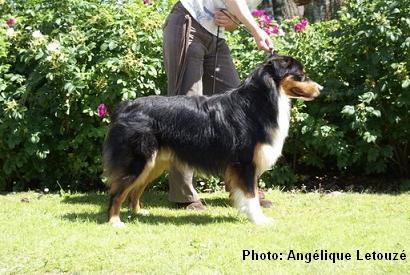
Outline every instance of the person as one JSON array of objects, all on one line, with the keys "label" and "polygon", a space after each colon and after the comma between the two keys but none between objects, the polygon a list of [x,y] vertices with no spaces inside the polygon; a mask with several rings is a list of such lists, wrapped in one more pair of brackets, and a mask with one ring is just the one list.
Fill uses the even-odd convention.
[{"label": "person", "polygon": [[[231,57],[229,48],[224,38],[224,30],[231,30],[236,29],[238,20],[252,34],[259,50],[263,50],[269,52],[273,49],[273,45],[268,34],[261,29],[251,14],[250,9],[256,8],[260,1],[256,0],[180,0],[174,5],[163,26],[163,42],[164,62],[168,83],[167,90],[169,95],[211,95],[213,91],[219,93],[239,86],[240,80]],[[205,209],[193,185],[193,170],[189,168],[178,167],[172,163],[169,173],[169,192],[168,199],[181,207],[196,210],[201,210]],[[260,196],[261,206],[269,207],[271,202],[264,199],[263,192]],[[217,63],[215,67],[215,58],[217,50]],[[214,79],[214,71],[217,72]]]}]

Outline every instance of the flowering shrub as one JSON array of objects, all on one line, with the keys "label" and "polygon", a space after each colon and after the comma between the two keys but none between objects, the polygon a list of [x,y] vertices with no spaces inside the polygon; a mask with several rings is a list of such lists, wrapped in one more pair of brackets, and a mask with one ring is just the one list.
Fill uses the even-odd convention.
[{"label": "flowering shrub", "polygon": [[[284,21],[279,27],[285,35],[271,36],[279,53],[291,55],[302,62],[308,75],[326,88],[321,96],[311,103],[293,102],[290,135],[284,146],[284,154],[276,168],[264,175],[264,181],[267,185],[274,184],[288,185],[296,182],[297,178],[289,173],[311,171],[315,173],[360,175],[366,174],[408,177],[410,172],[409,162],[410,96],[410,73],[410,22],[406,16],[410,11],[409,1],[349,1],[339,15],[339,21],[332,21],[309,25],[305,19],[296,19]],[[262,54],[253,50],[252,38],[238,38],[242,31],[238,31],[234,36],[230,37],[234,49],[233,53],[242,78],[263,58]],[[263,15],[256,12],[255,17]]]},{"label": "flowering shrub", "polygon": [[24,1],[7,1],[3,6],[0,21],[0,114],[0,189],[16,189],[31,187],[47,186],[52,189],[69,186],[73,189],[90,189],[100,185],[102,143],[109,120],[109,113],[120,100],[161,93],[166,81],[162,65],[161,26],[168,3],[145,5],[142,0],[137,3],[120,5],[117,1],[104,1],[104,5],[97,1],[70,0],[64,1]]},{"label": "flowering shrub", "polygon": [[292,118],[294,121],[290,137],[285,146],[286,162],[297,170],[307,166],[322,169],[327,173],[370,174],[386,174],[392,176],[408,177],[410,172],[409,163],[410,95],[409,91],[410,49],[410,21],[408,17],[410,6],[408,1],[385,1],[355,0],[348,3],[339,14],[339,20],[335,22],[325,22],[304,27],[304,31],[291,32],[275,42],[280,46],[282,51],[301,60],[310,76],[325,87],[323,95],[313,102],[306,104],[299,102],[294,105]]},{"label": "flowering shrub", "polygon": [[270,35],[273,34],[277,35],[281,33],[281,31],[278,24],[273,21],[271,17],[267,14],[265,10],[260,10],[256,9],[251,12],[251,13],[255,18],[259,24],[259,25],[266,33]]},{"label": "flowering shrub", "polygon": [[17,23],[17,20],[15,18],[11,17],[9,18],[5,20],[7,21],[5,21],[8,26],[11,26]]},{"label": "flowering shrub", "polygon": [[[161,25],[171,3],[155,1],[139,1],[127,4],[119,4],[126,1],[94,1],[76,0],[58,1],[16,0],[3,3],[0,19],[0,134],[0,189],[20,189],[34,187],[89,189],[101,186],[101,147],[112,108],[120,100],[161,93],[165,88],[166,79],[162,64],[162,40]],[[265,175],[266,186],[273,184],[292,185],[297,179],[293,172],[312,171],[319,173],[391,174],[405,176],[409,174],[409,165],[410,55],[410,26],[408,1],[355,0],[350,2],[340,14],[340,20],[309,25],[306,20],[296,18],[279,24],[261,11],[252,11],[263,28],[270,34],[279,53],[292,55],[301,61],[310,77],[326,87],[323,95],[311,103],[294,102],[290,135],[284,147],[284,156],[276,168]],[[228,37],[235,63],[242,79],[265,58],[265,53],[256,50],[253,38],[241,28]]]},{"label": "flowering shrub", "polygon": [[305,28],[308,24],[308,20],[305,18],[301,19],[298,23],[295,24],[293,28],[296,32],[300,31]]}]

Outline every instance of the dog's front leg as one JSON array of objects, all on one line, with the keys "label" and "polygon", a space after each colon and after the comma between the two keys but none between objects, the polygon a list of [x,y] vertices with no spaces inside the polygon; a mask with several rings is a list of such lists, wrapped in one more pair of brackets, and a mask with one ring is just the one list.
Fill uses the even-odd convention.
[{"label": "dog's front leg", "polygon": [[259,199],[257,184],[257,179],[255,171],[255,167],[252,163],[247,165],[242,165],[233,167],[229,167],[226,171],[225,175],[225,179],[230,187],[230,197],[234,205],[241,213],[245,214],[250,221],[255,224],[272,224],[274,220],[264,215],[260,206]]}]

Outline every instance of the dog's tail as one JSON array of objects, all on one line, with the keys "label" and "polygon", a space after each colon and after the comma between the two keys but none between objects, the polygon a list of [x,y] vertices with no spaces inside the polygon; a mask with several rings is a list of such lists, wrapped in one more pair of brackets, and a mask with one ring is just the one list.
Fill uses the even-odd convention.
[{"label": "dog's tail", "polygon": [[120,119],[110,124],[105,140],[103,151],[104,176],[108,177],[109,183],[115,181],[131,181],[138,177],[145,165],[148,159],[150,159],[158,148],[158,143],[156,138],[148,121],[141,122],[135,121],[122,121]]},{"label": "dog's tail", "polygon": [[125,173],[123,165],[126,163],[126,159],[122,159],[127,153],[127,143],[125,139],[125,135],[126,131],[125,126],[119,123],[112,123],[109,127],[104,143],[103,152],[103,161],[104,171],[103,175],[109,179],[109,183],[114,180],[122,177]]}]

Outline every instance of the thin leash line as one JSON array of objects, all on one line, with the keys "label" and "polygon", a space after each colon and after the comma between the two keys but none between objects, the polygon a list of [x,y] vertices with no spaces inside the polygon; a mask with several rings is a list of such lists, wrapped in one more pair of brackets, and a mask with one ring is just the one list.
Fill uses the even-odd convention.
[{"label": "thin leash line", "polygon": [[212,90],[212,94],[215,94],[216,80],[217,67],[218,53],[218,46],[219,38],[220,26],[218,26],[217,29],[216,43],[215,48],[215,53],[214,66],[213,83]]},{"label": "thin leash line", "polygon": [[252,35],[250,31],[247,29],[239,22],[235,19],[229,14],[229,12],[228,14],[226,9],[221,9],[220,11],[225,15],[234,23],[240,28],[244,30],[249,34]]},{"label": "thin leash line", "polygon": [[[217,29],[216,43],[215,52],[214,68],[213,79],[212,94],[216,93],[215,92],[216,83],[217,75],[216,77],[217,69],[218,45],[220,30],[220,26],[218,26]],[[220,11],[225,15],[234,23],[240,28],[244,30],[249,34],[252,36],[253,36],[251,32],[242,25],[229,14],[226,9],[221,9]],[[270,54],[274,54],[276,52],[273,48]],[[218,80],[224,82],[223,80],[218,78]]]},{"label": "thin leash line", "polygon": [[[217,75],[216,77],[217,69],[218,51],[218,46],[220,30],[220,26],[217,26],[217,31],[216,42],[215,53],[214,68],[213,79],[212,94],[216,93],[215,92],[216,84]],[[247,29],[240,25],[240,23],[235,20],[229,13],[227,13],[225,9],[221,9],[220,11],[225,15],[233,22],[239,27],[243,29],[250,34],[251,34]],[[223,80],[218,78],[218,80],[224,82]]]}]

